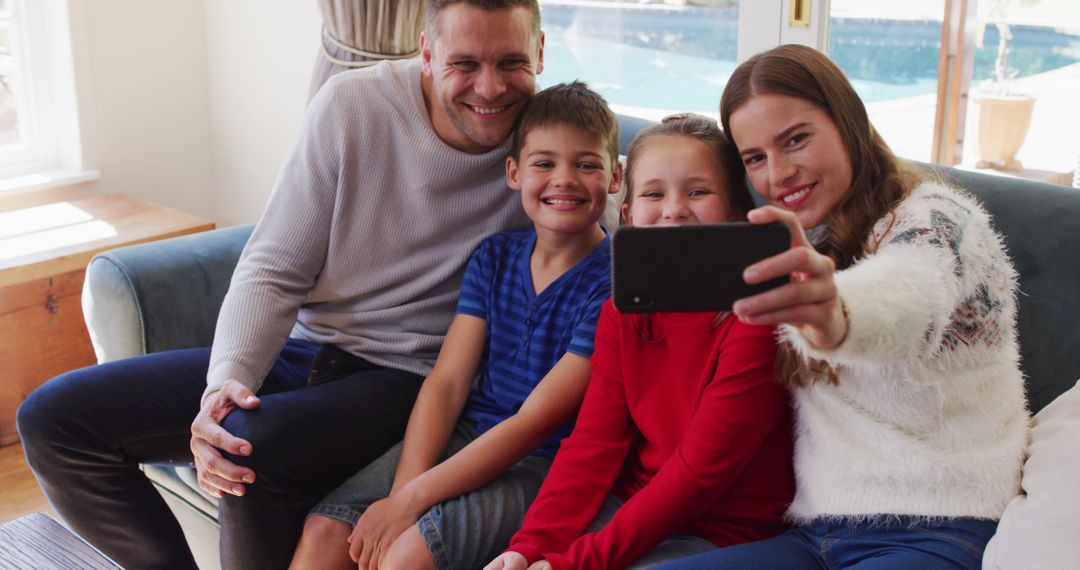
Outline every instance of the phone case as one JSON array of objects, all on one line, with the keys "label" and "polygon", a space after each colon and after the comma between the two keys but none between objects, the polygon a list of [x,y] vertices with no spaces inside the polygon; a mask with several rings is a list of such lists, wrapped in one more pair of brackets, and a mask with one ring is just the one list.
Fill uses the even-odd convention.
[{"label": "phone case", "polygon": [[613,238],[613,301],[618,310],[625,313],[651,312],[729,311],[735,301],[787,283],[786,276],[756,285],[747,285],[742,278],[743,270],[751,264],[784,251],[790,247],[790,233],[786,226],[780,223],[757,225],[746,222],[733,223],[642,227],[624,226],[617,229]]}]

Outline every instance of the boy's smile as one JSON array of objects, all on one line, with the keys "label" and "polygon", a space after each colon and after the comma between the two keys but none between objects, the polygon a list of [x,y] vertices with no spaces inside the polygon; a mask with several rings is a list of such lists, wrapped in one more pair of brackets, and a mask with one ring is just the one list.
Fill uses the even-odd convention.
[{"label": "boy's smile", "polygon": [[509,187],[521,191],[524,210],[534,223],[538,232],[546,231],[558,233],[576,234],[593,229],[602,215],[607,204],[607,195],[618,191],[620,178],[600,138],[567,125],[538,126],[526,136],[524,145],[518,157],[510,157],[507,161],[507,179]]}]

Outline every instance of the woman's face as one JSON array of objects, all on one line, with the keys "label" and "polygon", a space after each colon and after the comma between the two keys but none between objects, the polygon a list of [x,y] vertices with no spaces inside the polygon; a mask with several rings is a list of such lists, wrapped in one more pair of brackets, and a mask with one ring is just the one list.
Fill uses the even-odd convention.
[{"label": "woman's face", "polygon": [[673,135],[660,137],[646,144],[632,165],[634,187],[629,189],[632,199],[630,205],[622,205],[623,218],[632,226],[711,223],[730,221],[732,217],[728,201],[728,185],[727,178],[717,159],[706,144],[688,136]]},{"label": "woman's face", "polygon": [[850,190],[853,176],[851,162],[835,123],[822,109],[803,99],[777,94],[755,95],[734,111],[729,118],[732,139],[739,151],[754,189],[771,204],[795,212],[803,228],[811,228],[821,224]]}]

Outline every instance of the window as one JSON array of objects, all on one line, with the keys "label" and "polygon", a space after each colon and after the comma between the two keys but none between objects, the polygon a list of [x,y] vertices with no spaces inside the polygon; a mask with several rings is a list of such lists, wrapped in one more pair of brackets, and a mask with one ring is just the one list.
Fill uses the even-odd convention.
[{"label": "window", "polygon": [[48,185],[60,181],[85,180],[96,177],[96,173],[81,173],[81,157],[68,23],[67,2],[63,0],[0,0],[0,191]]},{"label": "window", "polygon": [[540,79],[543,86],[580,79],[602,94],[615,111],[655,119],[674,112],[691,111],[717,116],[721,89],[736,66],[740,9],[738,0],[707,0],[681,4],[653,3],[613,0],[541,0],[542,16],[545,33],[545,70]]},{"label": "window", "polygon": [[26,82],[23,72],[27,65],[21,60],[25,52],[21,44],[22,32],[17,16],[15,0],[0,0],[0,163],[7,166],[23,161],[27,155],[27,150],[34,145],[28,139]]}]

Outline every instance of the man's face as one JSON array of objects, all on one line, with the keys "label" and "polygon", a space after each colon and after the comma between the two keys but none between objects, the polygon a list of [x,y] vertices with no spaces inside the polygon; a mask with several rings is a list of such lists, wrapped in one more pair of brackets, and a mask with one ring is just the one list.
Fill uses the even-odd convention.
[{"label": "man's face", "polygon": [[532,15],[525,7],[488,12],[459,2],[445,8],[438,13],[436,38],[421,37],[425,96],[436,133],[448,144],[464,152],[479,153],[488,151],[505,141],[512,131],[515,120],[527,100],[535,92],[535,76],[542,71],[543,35],[536,43],[531,39]]}]

